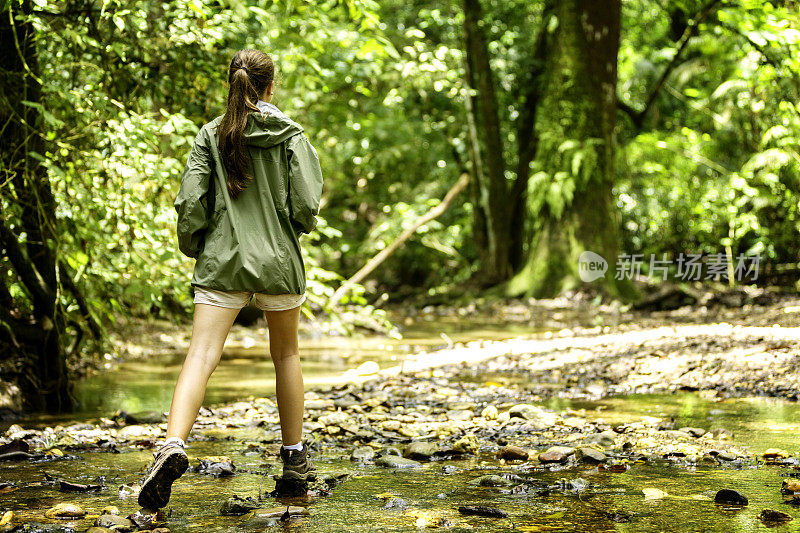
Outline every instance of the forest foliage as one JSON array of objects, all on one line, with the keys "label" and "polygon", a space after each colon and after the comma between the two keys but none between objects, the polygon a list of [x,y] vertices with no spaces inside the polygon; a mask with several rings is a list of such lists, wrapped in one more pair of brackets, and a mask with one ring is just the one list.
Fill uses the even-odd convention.
[{"label": "forest foliage", "polygon": [[[259,48],[273,55],[279,76],[274,103],[303,126],[318,150],[326,180],[319,226],[304,243],[311,305],[328,310],[330,296],[343,281],[439,201],[464,173],[474,173],[469,104],[478,95],[470,85],[465,38],[465,8],[481,9],[477,27],[485,40],[498,117],[502,179],[511,195],[519,181],[525,202],[508,217],[509,230],[519,236],[514,268],[521,266],[544,205],[556,221],[595,167],[592,139],[581,145],[538,128],[539,143],[551,143],[563,156],[563,168],[555,173],[534,156],[528,165],[518,141],[530,93],[547,88],[542,43],[560,26],[551,1],[451,2],[433,1],[310,0],[6,0],[0,4],[7,28],[29,26],[37,64],[23,66],[41,87],[41,99],[20,101],[35,112],[37,123],[27,125],[41,138],[41,150],[26,153],[27,161],[43,166],[55,200],[52,247],[99,324],[119,314],[177,316],[190,308],[190,261],[176,249],[174,200],[192,139],[201,125],[224,112],[227,62],[238,48]],[[622,253],[675,257],[681,253],[761,254],[764,272],[797,271],[800,230],[800,14],[793,2],[750,0],[645,0],[621,3],[613,180],[614,226]],[[426,224],[351,295],[354,303],[378,307],[382,300],[422,291],[432,296],[475,279],[483,260],[474,195],[465,195],[440,217]],[[6,152],[0,191],[3,221],[23,243],[28,236],[19,230],[23,210],[12,186]],[[32,313],[28,294],[4,253],[0,279],[14,303],[16,318]],[[57,294],[66,314],[78,312],[79,304],[66,290]],[[24,54],[18,45],[2,54]]]}]

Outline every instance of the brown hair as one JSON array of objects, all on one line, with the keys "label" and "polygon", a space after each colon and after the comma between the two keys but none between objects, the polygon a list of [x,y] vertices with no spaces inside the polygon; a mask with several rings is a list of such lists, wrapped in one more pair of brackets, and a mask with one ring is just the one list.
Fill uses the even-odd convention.
[{"label": "brown hair", "polygon": [[270,56],[258,50],[246,49],[236,53],[230,63],[228,74],[229,89],[226,111],[218,127],[219,149],[227,174],[227,185],[230,195],[235,199],[247,186],[248,181],[253,178],[247,172],[249,157],[244,143],[243,134],[246,127],[248,114],[252,111],[259,111],[256,103],[274,78],[274,64]]}]

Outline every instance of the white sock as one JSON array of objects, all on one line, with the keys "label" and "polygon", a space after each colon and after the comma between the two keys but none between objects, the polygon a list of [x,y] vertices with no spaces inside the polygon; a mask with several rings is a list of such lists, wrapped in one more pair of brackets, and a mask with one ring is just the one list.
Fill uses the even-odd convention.
[{"label": "white sock", "polygon": [[171,444],[169,443],[174,443],[180,445],[184,449],[186,445],[183,439],[179,437],[170,437],[165,440],[164,445]]},{"label": "white sock", "polygon": [[282,448],[288,450],[296,451],[300,451],[304,448],[303,447],[302,441],[296,444],[292,445],[283,445]]}]

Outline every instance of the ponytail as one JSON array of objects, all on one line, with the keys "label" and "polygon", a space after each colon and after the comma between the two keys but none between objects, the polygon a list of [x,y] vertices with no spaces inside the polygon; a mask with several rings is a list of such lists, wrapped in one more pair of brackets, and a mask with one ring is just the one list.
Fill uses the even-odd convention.
[{"label": "ponytail", "polygon": [[247,124],[248,116],[251,111],[259,111],[256,102],[274,79],[274,65],[272,59],[266,54],[257,50],[241,50],[231,60],[228,75],[229,88],[226,111],[218,127],[219,149],[227,174],[227,189],[234,200],[247,186],[252,177],[248,173],[249,159],[244,140],[244,134]]}]

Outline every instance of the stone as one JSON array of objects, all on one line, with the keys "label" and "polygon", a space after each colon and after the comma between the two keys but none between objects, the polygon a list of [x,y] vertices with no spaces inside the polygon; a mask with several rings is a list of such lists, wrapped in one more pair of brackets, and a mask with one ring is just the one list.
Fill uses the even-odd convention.
[{"label": "stone", "polygon": [[511,485],[512,483],[508,480],[498,475],[492,474],[487,474],[489,475],[484,475],[469,481],[469,484],[474,485],[486,487],[502,487]]},{"label": "stone", "polygon": [[309,410],[324,410],[329,409],[334,407],[334,401],[331,399],[315,399],[311,400],[306,400],[304,403],[304,407]]},{"label": "stone", "polygon": [[575,449],[571,447],[561,446],[554,446],[539,455],[538,458],[541,463],[558,463],[562,464],[566,463],[569,457],[575,453]]},{"label": "stone", "polygon": [[471,515],[492,518],[506,518],[509,516],[506,512],[499,509],[483,506],[459,506],[458,509],[459,513],[466,515]]},{"label": "stone", "polygon": [[474,435],[467,435],[456,441],[453,445],[453,450],[460,453],[467,454],[476,454],[479,448],[479,443]]},{"label": "stone", "polygon": [[474,413],[470,410],[451,410],[446,413],[447,419],[451,421],[471,421],[474,417]]},{"label": "stone", "polygon": [[757,516],[761,521],[767,524],[775,524],[788,522],[794,519],[786,513],[780,511],[769,509],[765,509]]},{"label": "stone", "polygon": [[140,425],[129,425],[122,428],[117,431],[117,437],[119,440],[128,441],[149,438],[155,438],[158,434],[158,429]]},{"label": "stone", "polygon": [[380,450],[380,452],[375,455],[384,456],[392,455],[395,456],[402,456],[402,454],[399,449],[393,446],[387,446]]},{"label": "stone", "polygon": [[45,516],[48,518],[72,519],[84,517],[87,513],[81,506],[71,503],[59,503],[45,512]]},{"label": "stone", "polygon": [[728,489],[721,489],[716,494],[714,500],[715,503],[724,505],[747,506],[748,504],[748,499],[736,490]]},{"label": "stone", "polygon": [[273,527],[280,525],[280,521],[284,516],[291,517],[297,517],[309,515],[306,508],[297,506],[282,506],[273,508],[257,509],[243,516],[241,527],[248,529],[261,529]]},{"label": "stone", "polygon": [[198,459],[199,463],[191,470],[196,473],[210,475],[216,477],[230,476],[234,474],[236,469],[230,458],[226,456],[207,456]]},{"label": "stone", "polygon": [[417,441],[409,444],[404,450],[403,457],[404,457],[418,461],[428,461],[438,449],[437,445],[431,442],[421,441]]},{"label": "stone", "polygon": [[375,465],[386,468],[404,469],[417,468],[422,466],[420,462],[394,455],[385,455],[375,459]]},{"label": "stone", "polygon": [[496,420],[498,416],[498,409],[492,405],[488,405],[481,411],[480,416],[488,420]]},{"label": "stone", "polygon": [[617,434],[614,431],[608,430],[597,433],[595,433],[588,435],[584,441],[587,444],[597,444],[605,448],[609,448],[614,446]]},{"label": "stone", "polygon": [[110,514],[105,514],[98,517],[95,522],[96,526],[124,532],[132,531],[135,526],[133,522],[127,518],[118,515]]},{"label": "stone", "polygon": [[243,515],[258,508],[259,506],[258,502],[252,497],[245,498],[235,495],[226,500],[221,507],[220,514],[226,516],[234,516]]},{"label": "stone", "polygon": [[734,436],[732,432],[724,428],[715,428],[708,432],[715,438],[721,440],[725,440],[730,439]]},{"label": "stone", "polygon": [[354,449],[350,456],[350,461],[361,462],[365,462],[372,461],[375,456],[375,452],[373,448],[368,446],[361,446]]},{"label": "stone", "polygon": [[695,427],[683,427],[678,430],[689,434],[692,436],[697,438],[701,437],[706,433],[706,429]]},{"label": "stone", "polygon": [[791,457],[791,454],[787,451],[776,448],[771,448],[762,453],[762,458],[767,462],[779,462],[786,459]]},{"label": "stone", "polygon": [[507,445],[500,448],[496,454],[497,458],[507,461],[527,461],[529,457],[529,452],[520,447],[512,445]]},{"label": "stone", "polygon": [[581,447],[576,450],[575,455],[577,460],[583,463],[594,464],[598,464],[604,462],[607,458],[603,452],[591,447]]},{"label": "stone", "polygon": [[111,533],[113,530],[103,527],[93,526],[88,529],[87,529],[85,533]]}]

